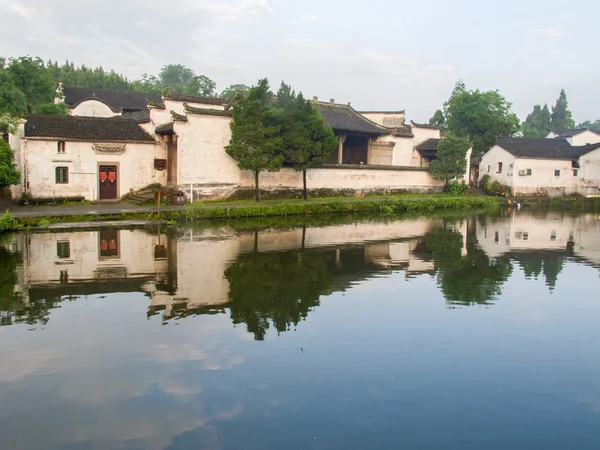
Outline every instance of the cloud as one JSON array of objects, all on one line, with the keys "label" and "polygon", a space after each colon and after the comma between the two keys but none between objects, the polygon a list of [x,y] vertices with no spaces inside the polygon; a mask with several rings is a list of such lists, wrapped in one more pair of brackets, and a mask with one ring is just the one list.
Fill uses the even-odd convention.
[{"label": "cloud", "polygon": [[560,29],[554,28],[540,28],[542,29],[529,30],[528,34],[536,38],[547,40],[550,40],[566,36],[566,32]]},{"label": "cloud", "polygon": [[0,0],[0,5],[7,5],[8,9],[9,10],[23,18],[29,21],[32,19],[36,12],[36,9],[32,7],[27,7],[17,2],[13,2],[6,0]]},{"label": "cloud", "polygon": [[319,22],[320,18],[318,15],[310,14],[306,14],[308,15],[303,15],[301,16],[297,19],[291,22],[294,23],[314,23]]}]

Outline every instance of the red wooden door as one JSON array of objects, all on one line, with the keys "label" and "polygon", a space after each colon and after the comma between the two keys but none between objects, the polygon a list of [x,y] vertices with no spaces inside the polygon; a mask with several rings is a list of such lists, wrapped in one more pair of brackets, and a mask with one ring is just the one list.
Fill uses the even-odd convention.
[{"label": "red wooden door", "polygon": [[99,196],[100,200],[114,200],[118,198],[117,179],[118,174],[117,171],[117,166],[103,165],[99,167]]}]

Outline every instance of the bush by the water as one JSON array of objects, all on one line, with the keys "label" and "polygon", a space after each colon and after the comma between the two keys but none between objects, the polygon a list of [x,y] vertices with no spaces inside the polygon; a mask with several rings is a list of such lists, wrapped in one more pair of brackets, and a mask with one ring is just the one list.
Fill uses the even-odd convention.
[{"label": "bush by the water", "polygon": [[455,195],[464,195],[470,193],[471,189],[470,186],[463,181],[459,182],[458,181],[454,181],[449,183],[446,187],[446,191],[448,194]]},{"label": "bush by the water", "polygon": [[7,211],[1,216],[0,217],[0,233],[11,231],[15,229],[17,224],[17,222],[15,218],[11,215],[9,211]]},{"label": "bush by the water", "polygon": [[479,185],[490,195],[497,196],[508,197],[512,196],[512,189],[508,186],[502,184],[497,180],[490,182],[491,178],[488,174],[482,175]]}]

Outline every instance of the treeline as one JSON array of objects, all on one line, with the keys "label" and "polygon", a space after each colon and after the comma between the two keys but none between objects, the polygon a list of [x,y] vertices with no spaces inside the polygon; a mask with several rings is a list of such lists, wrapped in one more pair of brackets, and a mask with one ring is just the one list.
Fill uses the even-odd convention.
[{"label": "treeline", "polygon": [[512,111],[512,104],[505,99],[498,91],[467,90],[463,82],[459,81],[448,101],[444,104],[444,108],[436,111],[429,121],[429,125],[434,125],[460,136],[467,137],[473,145],[475,155],[480,155],[491,148],[497,139],[505,137],[519,137],[542,138],[547,136],[551,132],[558,134],[574,128],[589,128],[596,131],[600,131],[600,119],[593,122],[586,121],[576,125],[568,106],[567,94],[563,88],[560,93],[553,108],[549,108],[547,104],[534,106],[532,111],[522,123]]},{"label": "treeline", "polygon": [[66,86],[86,88],[94,90],[113,90],[146,93],[158,93],[165,91],[172,93],[207,96],[220,96],[230,99],[236,91],[248,91],[248,87],[242,84],[231,85],[218,93],[216,82],[205,75],[197,75],[194,70],[180,64],[165,65],[157,75],[144,74],[140,80],[131,80],[113,70],[108,71],[101,67],[92,68],[68,62],[61,64],[51,61],[45,62],[39,57],[22,56],[17,58],[0,58],[0,114],[10,114],[15,115],[36,113],[45,114],[68,114],[66,105],[54,104],[58,83],[62,82]]},{"label": "treeline", "polygon": [[276,95],[270,90],[268,80],[265,78],[258,81],[257,85],[249,89],[246,95],[238,95],[232,107],[231,140],[225,151],[237,162],[240,169],[253,171],[255,181],[255,199],[260,200],[259,176],[262,171],[276,172],[286,164],[303,173],[303,190],[304,198],[308,198],[306,173],[309,168],[322,166],[339,142],[330,126],[325,124],[321,116],[310,101],[305,99],[301,92],[297,95],[291,87],[283,82]]}]

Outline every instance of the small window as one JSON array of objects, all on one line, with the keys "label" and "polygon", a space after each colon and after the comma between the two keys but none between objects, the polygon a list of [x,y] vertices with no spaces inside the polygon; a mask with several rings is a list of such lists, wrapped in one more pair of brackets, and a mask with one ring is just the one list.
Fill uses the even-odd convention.
[{"label": "small window", "polygon": [[494,242],[497,243],[499,242],[499,231],[495,231],[494,236]]},{"label": "small window", "polygon": [[68,167],[56,167],[55,172],[55,180],[56,184],[67,184],[69,181]]},{"label": "small window", "polygon": [[526,169],[526,175],[531,176],[532,174],[532,169]]},{"label": "small window", "polygon": [[57,151],[59,154],[64,153],[65,153],[65,142],[63,141],[59,141],[57,144]]},{"label": "small window", "polygon": [[524,233],[523,234],[523,240],[528,240],[528,233],[526,232]]},{"label": "small window", "polygon": [[491,167],[489,164],[487,168],[487,173],[490,173]]},{"label": "small window", "polygon": [[556,241],[556,231],[554,230],[551,231],[551,237],[550,235],[551,241]]},{"label": "small window", "polygon": [[573,169],[573,176],[578,176],[578,169]]},{"label": "small window", "polygon": [[501,162],[498,163],[497,173],[502,173],[503,165],[503,163]]},{"label": "small window", "polygon": [[62,259],[63,258],[70,258],[70,242],[68,241],[61,241],[57,242],[57,257]]},{"label": "small window", "polygon": [[555,170],[554,172],[554,176],[558,177],[560,176],[560,172],[562,171],[558,170]]}]

